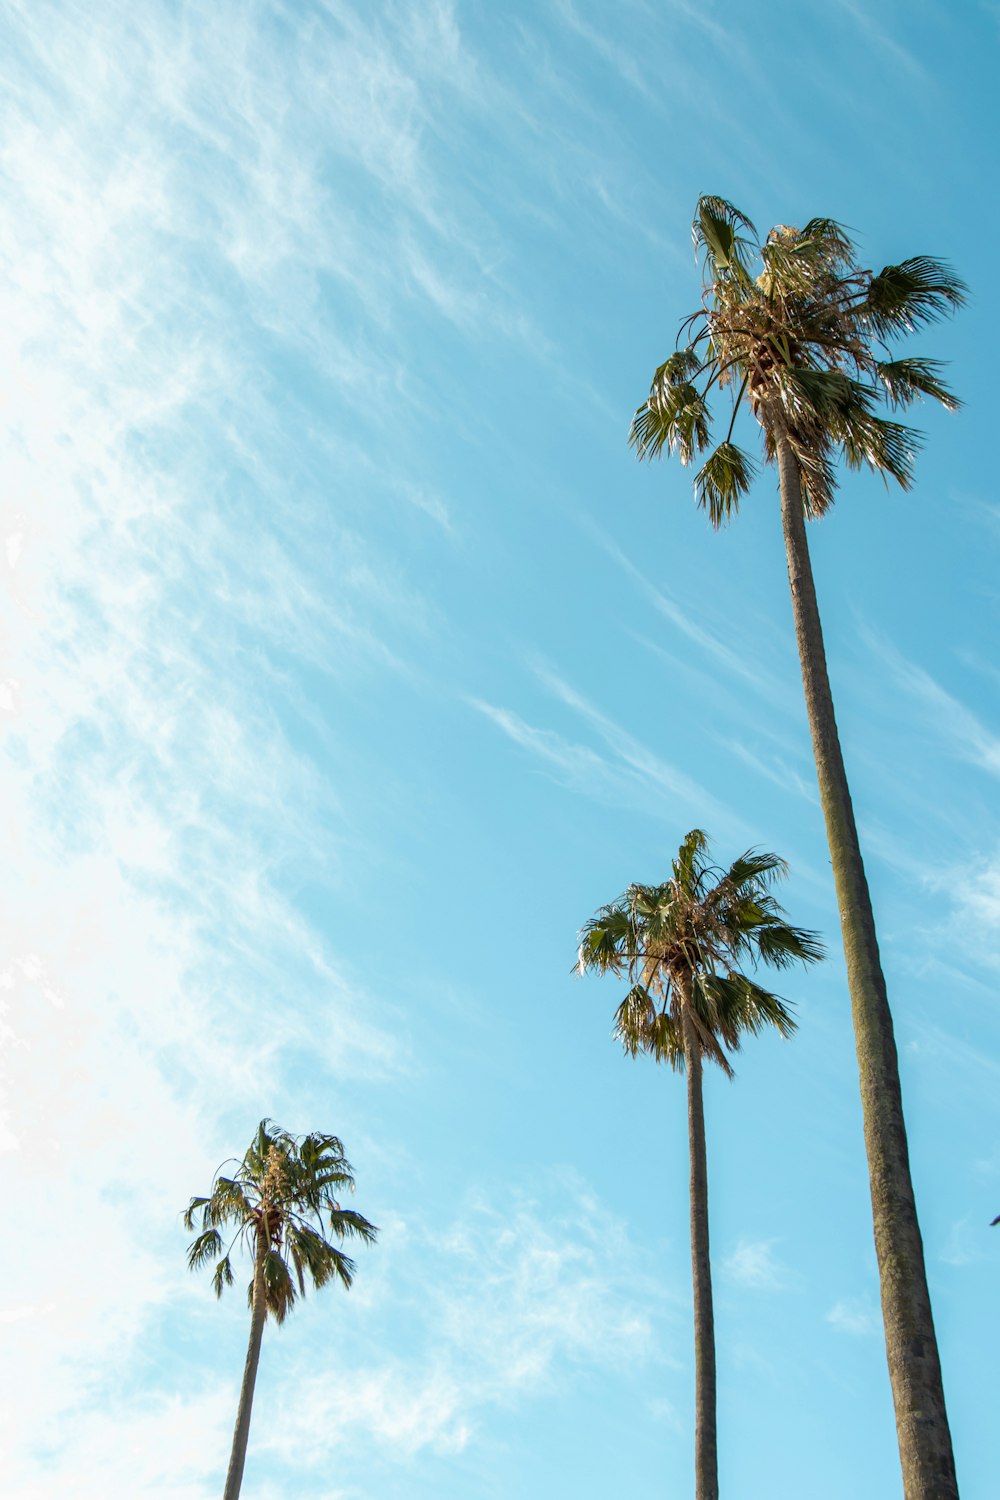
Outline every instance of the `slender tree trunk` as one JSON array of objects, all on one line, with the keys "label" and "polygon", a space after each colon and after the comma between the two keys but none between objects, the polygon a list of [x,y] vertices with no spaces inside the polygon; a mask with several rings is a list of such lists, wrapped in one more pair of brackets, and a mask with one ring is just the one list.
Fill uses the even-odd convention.
[{"label": "slender tree trunk", "polygon": [[266,1298],[264,1282],[264,1261],[268,1248],[268,1237],[264,1235],[259,1237],[254,1271],[251,1328],[232,1449],[223,1500],[239,1500],[249,1434],[253,1398],[266,1312]]},{"label": "slender tree trunk", "polygon": [[886,1345],[906,1500],[957,1500],[958,1490],[922,1246],[910,1171],[895,1042],[869,894],[834,713],[807,541],[798,463],[783,433],[775,433],[789,579],[808,716],[840,914],[855,1032]]},{"label": "slender tree trunk", "polygon": [[718,1500],[717,1430],[716,1425],[716,1367],[709,1239],[707,1165],[702,1086],[702,1049],[689,1018],[690,989],[682,994],[684,1021],[683,1025],[687,1088],[690,1176],[690,1214],[695,1350],[695,1500]]}]

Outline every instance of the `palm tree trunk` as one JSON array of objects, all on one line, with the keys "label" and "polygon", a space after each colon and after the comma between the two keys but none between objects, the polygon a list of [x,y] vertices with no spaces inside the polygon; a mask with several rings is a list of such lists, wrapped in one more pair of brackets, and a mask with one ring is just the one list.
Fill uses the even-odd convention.
[{"label": "palm tree trunk", "polygon": [[224,1493],[224,1500],[239,1500],[249,1434],[252,1405],[266,1312],[266,1297],[264,1281],[264,1262],[268,1248],[267,1236],[259,1236],[254,1270],[251,1330],[241,1390],[240,1399],[231,1455]]},{"label": "palm tree trunk", "polygon": [[716,1425],[716,1366],[709,1238],[706,1140],[703,1108],[701,1047],[689,1016],[690,990],[682,988],[683,1022],[687,1091],[690,1173],[690,1217],[695,1347],[695,1500],[718,1500],[717,1432]]},{"label": "palm tree trunk", "polygon": [[807,709],[840,914],[855,1033],[886,1346],[906,1500],[957,1500],[958,1490],[921,1239],[910,1172],[895,1041],[871,905],[836,724],[807,541],[798,464],[785,435],[776,432],[783,526],[793,609]]}]

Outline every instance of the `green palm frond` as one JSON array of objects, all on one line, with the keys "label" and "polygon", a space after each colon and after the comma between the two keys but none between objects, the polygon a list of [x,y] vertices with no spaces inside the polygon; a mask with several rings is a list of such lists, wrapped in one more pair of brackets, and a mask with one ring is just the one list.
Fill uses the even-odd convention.
[{"label": "green palm frond", "polygon": [[621,971],[621,961],[623,952],[627,951],[629,935],[633,929],[629,913],[620,905],[604,907],[581,931],[575,970],[582,973],[588,969]]},{"label": "green palm frond", "polygon": [[927,256],[919,256],[884,268],[871,279],[865,298],[853,309],[855,319],[880,337],[887,338],[911,332],[956,310],[966,303],[968,292],[965,283],[953,273],[945,262]]},{"label": "green palm frond", "polygon": [[298,1155],[303,1169],[317,1177],[329,1171],[339,1172],[349,1179],[350,1171],[346,1164],[343,1145],[338,1136],[313,1134],[304,1137],[298,1149]]},{"label": "green palm frond", "polygon": [[[187,1261],[189,1270],[199,1269],[219,1253],[222,1249],[222,1237],[217,1229],[210,1229],[199,1235],[189,1247]],[[191,1224],[186,1225],[190,1230]]]},{"label": "green palm frond", "polygon": [[337,1278],[346,1289],[351,1286],[356,1269],[355,1262],[342,1251],[306,1226],[299,1226],[290,1237],[290,1244],[304,1289],[304,1273],[306,1269],[313,1284],[318,1288]]},{"label": "green palm frond", "polygon": [[811,423],[825,424],[837,419],[854,406],[870,410],[873,403],[873,391],[839,369],[813,368],[806,366],[790,366],[776,373],[778,389],[782,397],[785,414],[794,428]]},{"label": "green palm frond", "polygon": [[846,412],[837,426],[836,435],[849,468],[856,470],[866,466],[878,474],[891,476],[906,491],[913,484],[915,461],[924,439],[916,429],[861,411]]},{"label": "green palm frond", "polygon": [[[692,227],[692,236],[696,254],[702,249],[714,277],[730,277],[743,281],[749,278],[749,254],[756,244],[757,237],[754,225],[740,210],[722,197],[706,195],[699,199]],[[740,230],[747,230],[749,236],[741,235]]]},{"label": "green palm frond", "polygon": [[645,1050],[645,1039],[650,1033],[657,1017],[657,1005],[647,989],[642,984],[636,984],[630,990],[617,1009],[614,1020],[614,1035],[621,1041],[627,1052],[634,1057],[641,1050]]},{"label": "green palm frond", "polygon": [[799,257],[809,257],[814,263],[824,265],[831,273],[839,273],[844,269],[852,269],[856,263],[854,246],[844,227],[838,222],[828,217],[817,217],[808,221],[801,230],[793,233]]},{"label": "green palm frond", "polygon": [[378,1230],[366,1219],[356,1211],[343,1209],[338,1206],[328,1208],[328,1218],[331,1231],[339,1238],[356,1238],[365,1243],[374,1243]]},{"label": "green palm frond", "polygon": [[788,874],[788,863],[777,854],[751,848],[732,862],[718,888],[722,893],[730,889],[738,892],[747,887],[757,890],[768,887],[774,881],[786,878]]},{"label": "green palm frond", "polygon": [[[731,1018],[719,1010],[715,997],[707,992],[700,975],[698,981],[692,985],[691,1001],[686,1017],[693,1033],[699,1057],[718,1066],[728,1080],[736,1076],[728,1054],[740,1050],[740,1035],[738,1029],[731,1025]],[[673,1063],[676,1071],[682,1071],[687,1063],[687,1046],[685,1046],[679,1059]]]},{"label": "green palm frond", "polygon": [[818,283],[836,276],[839,269],[853,265],[852,246],[841,226],[831,219],[813,219],[801,231],[784,226],[777,226],[771,230],[761,250],[761,260],[764,268],[756,284],[768,299],[796,298],[807,302],[812,296]]},{"label": "green palm frond", "polygon": [[251,1209],[251,1201],[247,1196],[243,1184],[233,1179],[216,1176],[211,1197],[205,1203],[203,1217],[206,1224],[219,1225],[244,1220]]},{"label": "green palm frond", "polygon": [[319,1165],[311,1179],[317,1189],[328,1187],[333,1187],[345,1190],[352,1190],[354,1186],[354,1180],[350,1173],[339,1168],[327,1166],[326,1158],[320,1158]]},{"label": "green palm frond", "polygon": [[689,382],[701,372],[703,362],[693,346],[676,351],[657,369],[652,382],[652,390],[658,390],[664,385],[679,385]]},{"label": "green palm frond", "polygon": [[684,838],[672,863],[674,879],[686,890],[694,890],[700,881],[703,865],[709,846],[707,834],[702,829],[692,829]]},{"label": "green palm frond", "polygon": [[305,1270],[307,1269],[314,1285],[319,1288],[331,1278],[333,1261],[339,1253],[322,1236],[305,1224],[289,1230],[288,1241],[290,1250],[297,1269],[300,1289],[304,1294],[305,1288]]},{"label": "green palm frond", "polygon": [[836,475],[831,457],[824,448],[807,447],[792,437],[792,446],[800,468],[803,508],[807,516],[817,518],[825,514],[833,503],[836,484]]},{"label": "green palm frond", "polygon": [[677,453],[683,465],[690,463],[695,453],[703,450],[710,442],[708,409],[696,388],[688,382],[672,383],[664,379],[654,384],[647,402],[634,414],[629,441],[641,459],[659,457],[665,446],[669,453]]},{"label": "green palm frond", "polygon": [[750,977],[740,974],[704,976],[700,984],[706,995],[711,997],[726,1027],[739,1039],[748,1034],[756,1035],[771,1026],[786,1038],[792,1035],[797,1024],[787,1002],[763,987]]},{"label": "green palm frond", "polygon": [[695,477],[695,491],[697,506],[706,510],[713,526],[718,529],[736,513],[741,499],[749,490],[755,475],[755,469],[750,456],[728,441],[719,445],[709,457]]},{"label": "green palm frond", "polygon": [[802,464],[809,469],[812,452],[825,456],[830,444],[838,444],[849,467],[855,470],[865,465],[876,472],[892,476],[905,490],[912,482],[914,464],[922,436],[913,429],[877,415],[875,389],[839,370],[801,370],[786,371],[781,386],[793,438],[803,450]]},{"label": "green palm frond", "polygon": [[641,1052],[650,1054],[657,1062],[666,1062],[679,1071],[684,1065],[684,1053],[683,1040],[677,1018],[670,1009],[656,1003],[644,987],[637,985],[628,994],[615,1012],[614,1035],[622,1044],[627,1054],[634,1057]]},{"label": "green palm frond", "polygon": [[300,1247],[300,1237],[301,1231],[297,1225],[295,1228],[290,1227],[286,1237],[288,1254],[297,1280],[300,1295],[305,1296],[305,1260]]},{"label": "green palm frond", "polygon": [[[268,1314],[273,1317],[276,1323],[281,1324],[296,1301],[297,1295],[295,1285],[284,1257],[277,1250],[270,1250],[264,1256],[263,1277]],[[253,1306],[253,1288],[251,1283],[248,1305]]]},{"label": "green palm frond", "polygon": [[760,921],[755,934],[756,947],[761,961],[772,968],[781,969],[790,967],[794,964],[815,962],[824,958],[826,954],[825,946],[815,932],[792,926],[776,916]]},{"label": "green palm frond", "polygon": [[216,1297],[221,1298],[224,1288],[233,1284],[234,1278],[230,1258],[227,1254],[218,1262],[213,1273],[212,1284]]},{"label": "green palm frond", "polygon": [[670,432],[669,418],[665,417],[662,410],[648,400],[634,413],[629,432],[629,445],[634,448],[640,460],[659,457],[669,440]]},{"label": "green palm frond", "polygon": [[642,1050],[646,1051],[658,1062],[666,1062],[676,1071],[682,1071],[685,1064],[685,1056],[682,1035],[675,1018],[669,1011],[660,1010],[653,1019],[643,1042]]},{"label": "green palm frond", "polygon": [[182,1221],[185,1229],[191,1232],[194,1228],[194,1217],[197,1210],[202,1209],[208,1204],[209,1200],[203,1197],[193,1197],[187,1209],[183,1212]]},{"label": "green palm frond", "polygon": [[889,399],[895,407],[905,407],[924,395],[937,400],[949,410],[957,410],[962,404],[939,377],[938,372],[945,367],[942,361],[912,357],[888,362],[876,362],[874,368],[875,374],[884,387]]}]

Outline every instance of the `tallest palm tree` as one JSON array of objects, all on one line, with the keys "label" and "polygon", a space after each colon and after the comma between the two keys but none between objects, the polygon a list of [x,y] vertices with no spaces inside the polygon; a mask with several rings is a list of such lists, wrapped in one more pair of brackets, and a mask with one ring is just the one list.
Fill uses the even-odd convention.
[{"label": "tallest palm tree", "polygon": [[[966,289],[943,263],[921,255],[875,272],[860,267],[853,245],[841,227],[830,219],[813,219],[801,230],[780,225],[760,245],[753,224],[735,206],[715,196],[700,199],[693,228],[696,252],[704,255],[702,305],[682,323],[677,349],[656,372],[648,399],[635,415],[630,438],[641,459],[675,451],[685,465],[708,451],[695,477],[695,496],[717,528],[735,513],[754,476],[754,462],[732,439],[739,410],[745,402],[760,428],[765,462],[777,466],[790,587],[806,704],[840,912],[856,1041],[885,1334],[906,1500],[957,1500],[958,1490],[908,1155],[896,1050],[872,909],[834,712],[806,534],[806,520],[821,517],[833,502],[838,458],[854,469],[866,467],[909,488],[920,434],[883,414],[882,405],[899,408],[927,396],[952,409],[957,405],[933,359],[893,357],[891,342],[962,305]],[[714,388],[734,397],[725,439],[713,448],[708,400]]]}]

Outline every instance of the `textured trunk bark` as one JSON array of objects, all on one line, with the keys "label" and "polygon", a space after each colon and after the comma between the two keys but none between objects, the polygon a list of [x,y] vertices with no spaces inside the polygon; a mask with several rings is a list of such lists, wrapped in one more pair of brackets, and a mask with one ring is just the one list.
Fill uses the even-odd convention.
[{"label": "textured trunk bark", "polygon": [[266,1301],[264,1283],[264,1260],[268,1246],[267,1237],[263,1236],[258,1243],[254,1272],[251,1329],[230,1462],[224,1492],[224,1500],[239,1500],[249,1434],[252,1405],[266,1312]]},{"label": "textured trunk bark", "polygon": [[717,1432],[716,1427],[716,1367],[709,1239],[707,1161],[702,1089],[702,1064],[701,1047],[688,1016],[690,993],[681,991],[685,1014],[683,1027],[687,1090],[690,1173],[690,1217],[695,1347],[695,1500],[718,1500]]},{"label": "textured trunk bark", "polygon": [[873,915],[835,718],[806,535],[798,463],[783,435],[776,432],[783,526],[793,609],[809,723],[839,907],[855,1033],[886,1346],[906,1500],[957,1500],[958,1490],[922,1246],[911,1179],[892,1020],[880,960]]}]

